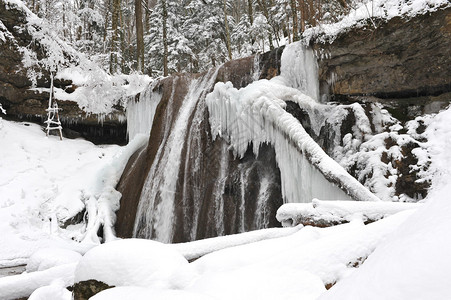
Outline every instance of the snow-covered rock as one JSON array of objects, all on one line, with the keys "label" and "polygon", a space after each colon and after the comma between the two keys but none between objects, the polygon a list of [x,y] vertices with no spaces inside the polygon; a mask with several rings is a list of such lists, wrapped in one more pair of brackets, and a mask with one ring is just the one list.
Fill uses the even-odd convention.
[{"label": "snow-covered rock", "polygon": [[171,279],[180,267],[188,264],[187,260],[178,252],[168,245],[149,240],[137,239],[126,239],[106,243],[96,247],[87,252],[80,261],[75,272],[75,282],[77,283],[92,279],[103,282],[111,286],[128,286],[159,287],[166,288],[171,286]]}]

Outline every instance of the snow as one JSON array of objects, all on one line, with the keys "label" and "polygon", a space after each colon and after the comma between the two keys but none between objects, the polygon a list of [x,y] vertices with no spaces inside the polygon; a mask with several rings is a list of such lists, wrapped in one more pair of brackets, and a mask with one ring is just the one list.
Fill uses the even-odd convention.
[{"label": "snow", "polygon": [[425,205],[414,214],[380,245],[362,266],[353,274],[340,282],[328,292],[323,295],[320,299],[399,299],[447,299],[451,297],[451,291],[448,285],[451,267],[451,260],[449,256],[451,249],[451,239],[448,231],[451,226],[451,204],[449,197],[451,190],[451,153],[447,150],[451,139],[451,111],[449,107],[428,121],[429,125],[426,130],[427,141],[426,146],[430,149],[431,161],[430,175],[432,179],[432,188],[428,196],[425,200]]},{"label": "snow", "polygon": [[[324,229],[305,227],[296,233],[287,237],[262,241],[246,245],[224,249],[204,256],[185,267],[190,269],[191,273],[197,274],[185,289],[192,291],[207,293],[220,299],[272,299],[276,298],[289,299],[296,296],[304,299],[302,295],[309,299],[313,299],[324,291],[324,284],[332,283],[349,274],[352,270],[349,266],[361,258],[366,258],[384,238],[388,234],[410,215],[410,211],[403,214],[399,214],[366,226],[359,221]],[[312,283],[311,289],[304,288]],[[274,285],[270,282],[279,283]]]},{"label": "snow", "polygon": [[64,287],[64,282],[60,280],[54,280],[50,285],[38,288],[32,293],[28,299],[31,300],[71,300],[72,298],[72,293]]},{"label": "snow", "polygon": [[[56,280],[60,282],[59,286],[69,286],[74,284],[74,274],[77,263],[73,263],[71,264],[66,264],[54,267],[43,271],[40,271],[0,278],[0,299],[11,300],[29,296],[38,288],[50,285]],[[43,291],[37,293],[41,295],[48,292],[48,288]]]},{"label": "snow", "polygon": [[140,239],[128,239],[126,240],[119,240],[103,244],[92,249],[85,254],[78,265],[75,274],[75,282],[79,282],[92,279],[104,282],[111,286],[136,286],[165,288],[170,287],[169,280],[179,268],[188,263],[186,259],[178,252],[167,245],[155,241]]},{"label": "snow", "polygon": [[[0,151],[0,220],[0,229],[2,233],[0,237],[0,266],[9,266],[27,263],[27,259],[37,250],[41,248],[56,247],[70,249],[83,253],[94,244],[98,243],[97,230],[103,223],[106,239],[112,239],[112,226],[115,217],[114,212],[118,207],[120,195],[114,188],[130,155],[147,141],[146,136],[139,136],[126,147],[112,146],[96,146],[89,142],[80,139],[74,140],[65,139],[61,142],[57,136],[46,137],[40,126],[29,123],[18,123],[1,120],[0,135],[1,144]],[[87,207],[88,224],[83,223],[62,228],[62,224]],[[82,244],[75,242],[85,240]]]},{"label": "snow", "polygon": [[42,248],[33,253],[29,259],[26,268],[26,272],[43,271],[56,266],[61,265],[73,263],[78,263],[82,256],[79,252],[76,252],[72,250],[60,248]]}]

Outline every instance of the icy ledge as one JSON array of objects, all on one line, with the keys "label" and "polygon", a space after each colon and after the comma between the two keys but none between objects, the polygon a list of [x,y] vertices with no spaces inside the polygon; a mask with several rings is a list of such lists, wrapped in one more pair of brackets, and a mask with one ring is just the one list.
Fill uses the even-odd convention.
[{"label": "icy ledge", "polygon": [[286,105],[285,101],[293,101],[297,103],[315,101],[298,90],[284,85],[284,80],[279,77],[269,80],[261,80],[253,83],[245,88],[238,90],[229,82],[216,84],[213,91],[205,98],[209,110],[211,130],[213,137],[220,136],[228,139],[237,156],[242,157],[252,142],[254,154],[258,154],[259,144],[268,143],[274,146],[276,154],[276,158],[281,174],[282,193],[285,202],[309,202],[314,198],[333,200],[342,200],[381,201],[372,193],[348,173],[340,165],[327,155],[315,141],[306,132],[300,122],[284,109]]}]

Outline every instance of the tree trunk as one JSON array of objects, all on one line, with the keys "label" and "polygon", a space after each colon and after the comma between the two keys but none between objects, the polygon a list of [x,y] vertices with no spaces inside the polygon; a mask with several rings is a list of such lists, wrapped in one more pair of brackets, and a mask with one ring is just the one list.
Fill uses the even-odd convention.
[{"label": "tree trunk", "polygon": [[299,5],[301,12],[300,30],[302,32],[304,32],[305,28],[306,15],[307,14],[304,2],[303,0],[302,2],[299,0]]},{"label": "tree trunk", "polygon": [[316,26],[315,11],[314,7],[314,3],[313,0],[309,0],[308,2],[309,2],[310,19],[309,21],[310,25],[315,26]]},{"label": "tree trunk", "polygon": [[136,28],[137,50],[137,71],[141,73],[145,72],[144,71],[144,43],[143,30],[142,9],[142,5],[141,0],[135,0],[135,8]]},{"label": "tree trunk", "polygon": [[164,31],[162,32],[163,38],[163,74],[164,76],[168,76],[168,49],[167,30],[167,19],[168,15],[167,12],[166,1],[165,0],[161,0],[162,2],[163,26],[162,30]]},{"label": "tree trunk", "polygon": [[110,60],[110,73],[113,74],[117,72],[118,61],[118,57],[117,55],[118,51],[119,27],[120,1],[121,0],[113,0],[112,24],[112,39],[111,43]]},{"label": "tree trunk", "polygon": [[248,13],[250,24],[253,25],[253,3],[252,5],[253,0],[248,0]]},{"label": "tree trunk", "polygon": [[232,60],[231,43],[230,33],[229,28],[227,16],[226,5],[226,0],[223,0],[223,4],[224,20],[225,27],[226,41],[226,45],[227,47],[229,60]]},{"label": "tree trunk", "polygon": [[291,0],[291,7],[292,13],[293,31],[293,42],[295,42],[299,40],[298,27],[297,8],[296,4],[296,0]]},{"label": "tree trunk", "polygon": [[120,10],[119,17],[120,31],[119,31],[121,50],[120,52],[121,62],[120,64],[122,73],[127,73],[126,67],[126,63],[127,59],[129,56],[127,52],[126,43],[125,37],[126,38],[125,32],[126,26],[125,28],[124,20],[122,12],[122,10]]},{"label": "tree trunk", "polygon": [[[265,0],[257,0],[258,5],[259,3],[260,8],[263,12],[264,15],[267,20],[268,24],[272,24],[271,23],[270,19],[269,14]],[[270,50],[273,50],[274,48],[272,39],[272,35],[271,31],[268,33],[268,37]]]},{"label": "tree trunk", "polygon": [[148,34],[150,29],[150,15],[149,0],[145,0],[145,25],[144,29],[146,34]]}]

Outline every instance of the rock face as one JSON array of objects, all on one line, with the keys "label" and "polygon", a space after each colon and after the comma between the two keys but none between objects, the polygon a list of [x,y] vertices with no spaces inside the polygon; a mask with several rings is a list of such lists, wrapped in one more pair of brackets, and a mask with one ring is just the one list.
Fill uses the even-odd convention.
[{"label": "rock face", "polygon": [[[0,40],[0,102],[7,113],[7,118],[14,120],[26,120],[41,123],[48,118],[45,111],[48,106],[49,93],[31,89],[32,84],[22,63],[23,55],[19,48],[30,46],[39,55],[45,55],[39,45],[39,41],[32,41],[32,37],[27,31],[27,13],[20,7],[0,1],[0,36],[5,38]],[[124,144],[126,140],[126,125],[124,112],[119,110],[107,116],[102,116],[103,123],[99,121],[101,116],[86,113],[79,108],[78,104],[72,101],[58,101],[58,106],[62,108],[61,119],[66,136],[82,136],[96,143],[115,143]],[[36,88],[50,88],[49,72],[43,69],[36,69],[44,75],[36,80]],[[55,79],[54,86],[62,89],[69,93],[73,92],[76,87],[70,81]]]},{"label": "rock face", "polygon": [[451,92],[451,7],[428,14],[418,16],[407,21],[399,17],[394,18],[373,28],[369,25],[362,28],[353,28],[337,37],[331,44],[318,43],[314,45],[315,49],[324,54],[324,58],[319,60],[319,74],[322,93],[328,93],[337,99],[341,96],[365,96],[370,95],[384,99],[397,99],[416,98],[422,96],[436,96]]}]

